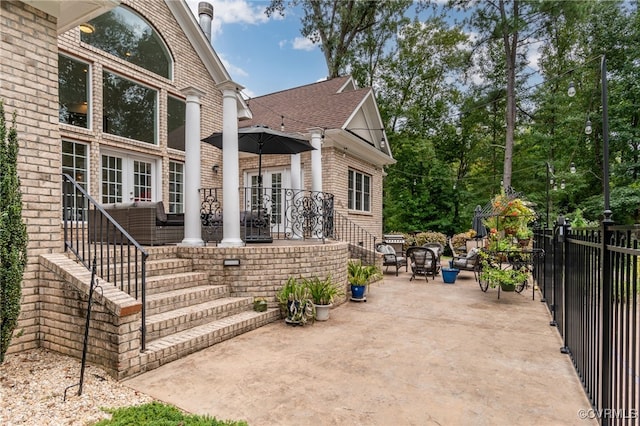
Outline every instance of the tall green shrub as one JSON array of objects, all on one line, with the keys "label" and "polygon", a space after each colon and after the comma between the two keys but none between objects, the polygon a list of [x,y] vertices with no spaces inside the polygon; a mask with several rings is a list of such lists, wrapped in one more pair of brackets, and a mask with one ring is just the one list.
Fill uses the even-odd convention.
[{"label": "tall green shrub", "polygon": [[3,361],[17,323],[20,310],[21,286],[23,275],[27,260],[27,236],[26,227],[22,219],[22,199],[20,189],[20,182],[17,172],[18,139],[15,123],[15,112],[12,118],[11,127],[7,129],[3,102],[0,99],[0,364]]}]

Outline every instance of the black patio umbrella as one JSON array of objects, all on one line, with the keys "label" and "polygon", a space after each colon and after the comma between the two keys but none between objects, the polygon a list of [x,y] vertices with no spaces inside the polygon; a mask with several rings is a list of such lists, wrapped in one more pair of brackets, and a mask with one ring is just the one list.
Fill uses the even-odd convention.
[{"label": "black patio umbrella", "polygon": [[472,223],[472,229],[476,232],[475,239],[477,240],[485,237],[487,234],[486,226],[484,225],[483,220],[482,209],[480,205],[477,205],[474,211],[474,215]]},{"label": "black patio umbrella", "polygon": [[[262,183],[261,167],[262,159],[262,154],[295,154],[316,149],[306,140],[289,133],[278,131],[265,126],[252,126],[238,129],[238,149],[240,152],[253,153],[259,155],[258,164],[258,179],[259,189],[261,189]],[[216,132],[211,135],[201,140],[222,149],[222,132]]]}]

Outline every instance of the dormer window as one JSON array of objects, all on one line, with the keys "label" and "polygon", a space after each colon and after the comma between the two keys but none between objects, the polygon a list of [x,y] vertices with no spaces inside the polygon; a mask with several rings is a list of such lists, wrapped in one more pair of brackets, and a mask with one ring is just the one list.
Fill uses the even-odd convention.
[{"label": "dormer window", "polygon": [[91,32],[81,32],[81,40],[86,43],[126,61],[141,67],[168,79],[172,79],[172,60],[167,48],[157,31],[142,17],[130,9],[123,6],[120,6],[92,20],[88,24],[95,30]]}]

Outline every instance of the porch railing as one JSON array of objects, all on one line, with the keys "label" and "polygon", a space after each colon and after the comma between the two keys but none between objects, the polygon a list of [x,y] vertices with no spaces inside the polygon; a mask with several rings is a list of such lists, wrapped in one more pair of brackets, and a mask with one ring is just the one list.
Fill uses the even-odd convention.
[{"label": "porch railing", "polygon": [[[241,238],[248,243],[255,242],[269,242],[275,239],[302,240],[309,239],[324,240],[328,238],[348,242],[351,258],[358,258],[369,264],[375,263],[375,236],[334,210],[334,197],[331,193],[281,188],[267,188],[247,187],[241,188],[240,201],[245,208],[241,211],[240,218]],[[205,242],[221,242],[223,235],[223,212],[221,195],[222,188],[200,188],[201,208],[202,236]]]},{"label": "porch railing", "polygon": [[572,229],[567,225],[560,225],[551,230],[536,230],[536,243],[539,247],[544,243],[546,256],[536,266],[534,276],[553,315],[552,325],[557,325],[563,340],[562,351],[569,354],[587,395],[594,409],[593,414],[603,425],[618,424],[637,424],[640,416],[640,331],[638,306],[640,239],[640,225],[630,226],[616,226],[604,222],[599,228]]},{"label": "porch railing", "polygon": [[145,350],[146,329],[145,325],[146,279],[146,262],[148,254],[141,245],[136,242],[86,191],[82,186],[66,173],[62,177],[64,249],[73,253],[78,261],[89,270],[94,259],[96,263],[96,276],[112,284],[141,302],[142,306],[141,333],[141,350]]}]

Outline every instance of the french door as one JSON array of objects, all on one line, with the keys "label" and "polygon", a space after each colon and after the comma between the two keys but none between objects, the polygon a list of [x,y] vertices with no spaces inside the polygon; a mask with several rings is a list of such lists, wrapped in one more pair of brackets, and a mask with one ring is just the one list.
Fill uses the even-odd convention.
[{"label": "french door", "polygon": [[263,184],[260,189],[258,182],[258,176],[257,172],[250,172],[247,177],[251,187],[250,192],[250,196],[246,198],[246,209],[255,211],[261,208],[270,213],[270,220],[273,233],[284,228],[284,199],[283,188],[287,187],[289,180],[289,175],[288,170],[267,170],[262,172],[263,178]]},{"label": "french door", "polygon": [[158,199],[159,187],[159,180],[157,176],[157,164],[158,160],[154,159],[120,153],[104,152],[101,158],[101,200],[103,204],[142,201],[154,201]]}]

